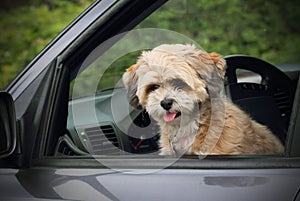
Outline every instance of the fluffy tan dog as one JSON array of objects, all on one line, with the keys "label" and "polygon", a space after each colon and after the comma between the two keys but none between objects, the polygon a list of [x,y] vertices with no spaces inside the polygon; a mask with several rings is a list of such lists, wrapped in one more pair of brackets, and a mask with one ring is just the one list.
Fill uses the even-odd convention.
[{"label": "fluffy tan dog", "polygon": [[146,109],[150,116],[157,121],[161,129],[160,146],[160,153],[163,155],[168,155],[191,154],[195,155],[208,154],[259,154],[282,153],[284,149],[281,143],[271,132],[268,128],[254,121],[244,112],[231,102],[220,96],[220,90],[222,89],[226,66],[225,60],[218,53],[207,53],[201,50],[196,49],[194,45],[186,45],[176,44],[174,45],[162,45],[157,47],[150,51],[144,51],[141,56],[134,65],[127,69],[123,76],[123,81],[128,93],[128,98],[131,105],[138,109]]}]

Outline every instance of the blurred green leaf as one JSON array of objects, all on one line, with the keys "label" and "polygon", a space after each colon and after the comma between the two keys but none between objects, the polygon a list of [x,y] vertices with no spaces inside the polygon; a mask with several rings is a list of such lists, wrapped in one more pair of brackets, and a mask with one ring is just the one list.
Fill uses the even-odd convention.
[{"label": "blurred green leaf", "polygon": [[[2,8],[0,14],[0,61],[0,89],[4,88],[17,74],[60,32],[77,16],[89,5],[94,1],[92,0],[53,0],[49,1],[45,0],[39,0],[23,1],[19,0],[18,4],[6,3]],[[10,9],[4,10],[5,6]]]}]

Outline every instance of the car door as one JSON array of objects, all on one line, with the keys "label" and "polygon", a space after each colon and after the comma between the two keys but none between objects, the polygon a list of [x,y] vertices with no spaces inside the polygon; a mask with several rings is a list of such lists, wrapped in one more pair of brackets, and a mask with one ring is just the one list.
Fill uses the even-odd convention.
[{"label": "car door", "polygon": [[[163,1],[98,1],[79,18],[30,65],[8,89],[14,99],[18,124],[18,141],[16,149],[11,156],[1,160],[0,196],[6,200],[29,199],[44,200],[297,200],[300,187],[300,167],[298,143],[299,133],[299,82],[297,87],[285,153],[280,155],[184,156],[158,156],[159,128],[146,112],[133,109],[129,106],[124,88],[121,81],[122,74],[126,68],[132,65],[141,50],[150,49],[161,43],[191,43],[195,41],[184,34],[159,28],[149,28],[130,30],[147,16],[164,3]],[[160,9],[164,10],[170,8],[171,2]],[[176,9],[178,16],[182,9]]]}]

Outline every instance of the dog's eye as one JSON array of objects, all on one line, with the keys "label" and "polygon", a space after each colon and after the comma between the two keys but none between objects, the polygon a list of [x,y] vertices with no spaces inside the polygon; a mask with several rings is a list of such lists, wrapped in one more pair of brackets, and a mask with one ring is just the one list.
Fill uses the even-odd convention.
[{"label": "dog's eye", "polygon": [[184,88],[188,85],[186,83],[181,80],[176,80],[176,83],[175,81],[174,86],[180,89]]},{"label": "dog's eye", "polygon": [[171,80],[170,84],[174,87],[179,90],[189,90],[191,89],[187,83],[180,79],[173,79],[175,80]]},{"label": "dog's eye", "polygon": [[159,85],[155,84],[151,85],[150,84],[147,91],[150,92],[154,91],[160,87]]}]

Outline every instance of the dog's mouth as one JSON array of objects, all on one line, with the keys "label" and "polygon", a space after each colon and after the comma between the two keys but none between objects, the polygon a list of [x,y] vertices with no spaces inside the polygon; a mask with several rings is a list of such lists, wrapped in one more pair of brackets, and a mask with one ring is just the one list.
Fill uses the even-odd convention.
[{"label": "dog's mouth", "polygon": [[181,112],[169,112],[167,111],[164,115],[163,117],[166,123],[167,122],[172,122],[173,120],[181,115]]}]

